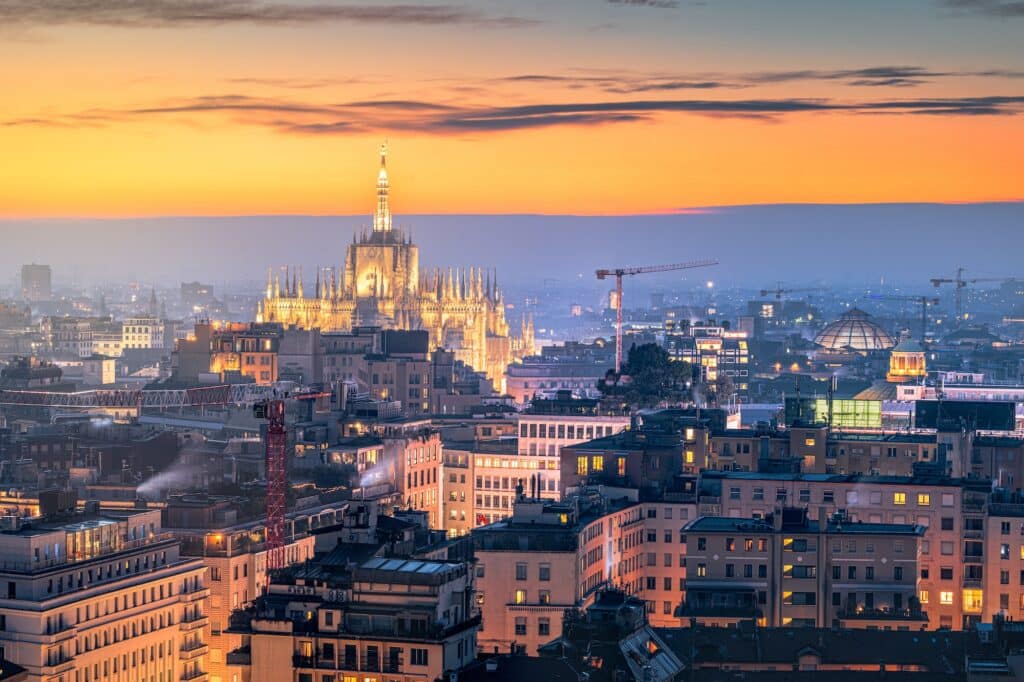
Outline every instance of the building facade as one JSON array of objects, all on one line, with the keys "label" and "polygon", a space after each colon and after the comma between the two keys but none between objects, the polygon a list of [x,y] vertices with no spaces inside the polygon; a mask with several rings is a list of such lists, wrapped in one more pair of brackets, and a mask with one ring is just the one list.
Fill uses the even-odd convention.
[{"label": "building facade", "polygon": [[138,510],[121,513],[69,514],[58,520],[38,520],[0,530],[0,580],[5,586],[4,599],[0,600],[0,645],[3,657],[26,669],[28,681],[38,682],[60,680],[130,682],[153,679],[174,680],[206,679],[209,625],[206,569],[201,560],[179,556],[179,543],[162,530],[159,510]]}]

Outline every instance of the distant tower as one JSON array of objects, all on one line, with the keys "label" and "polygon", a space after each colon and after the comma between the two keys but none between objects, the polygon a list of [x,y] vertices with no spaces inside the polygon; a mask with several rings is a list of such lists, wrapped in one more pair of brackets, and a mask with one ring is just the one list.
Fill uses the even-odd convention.
[{"label": "distant tower", "polygon": [[150,316],[156,317],[159,312],[159,306],[155,292],[155,286],[151,290],[151,295],[149,301],[148,308],[148,312]]},{"label": "distant tower", "polygon": [[392,218],[389,206],[389,181],[386,166],[386,160],[387,148],[386,143],[381,145],[380,152],[380,165],[377,183],[377,204],[373,224],[373,232],[390,232],[392,228]]}]

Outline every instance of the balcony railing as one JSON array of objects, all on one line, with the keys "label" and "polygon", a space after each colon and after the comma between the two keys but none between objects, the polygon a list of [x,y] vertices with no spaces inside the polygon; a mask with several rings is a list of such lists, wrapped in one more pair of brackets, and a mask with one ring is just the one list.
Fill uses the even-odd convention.
[{"label": "balcony railing", "polygon": [[837,613],[837,617],[841,619],[882,620],[897,620],[928,621],[928,615],[919,609],[900,609],[866,608],[862,607],[854,609],[846,608]]},{"label": "balcony railing", "polygon": [[[145,538],[133,540],[120,540],[112,546],[104,547],[98,552],[89,554],[77,553],[56,558],[33,560],[22,560],[0,559],[0,571],[20,573],[34,573],[45,569],[71,565],[92,561],[100,561],[105,560],[116,554],[174,540],[173,534],[167,532],[161,532]],[[151,566],[140,570],[140,572],[152,570],[160,566]]]}]

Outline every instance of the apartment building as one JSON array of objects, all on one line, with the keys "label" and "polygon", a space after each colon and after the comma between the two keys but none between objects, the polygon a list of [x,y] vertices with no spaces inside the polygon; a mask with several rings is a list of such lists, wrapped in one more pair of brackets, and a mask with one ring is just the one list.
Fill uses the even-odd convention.
[{"label": "apartment building", "polygon": [[707,420],[685,415],[682,410],[665,410],[655,414],[643,416],[643,423],[634,428],[562,448],[560,459],[560,488],[564,492],[576,486],[601,484],[642,488],[658,492],[670,486],[679,473],[695,473],[708,467],[710,462],[710,424]]},{"label": "apartment building", "polygon": [[748,334],[744,331],[734,331],[718,326],[696,326],[690,328],[687,334],[666,333],[665,347],[671,359],[687,362],[699,370],[701,381],[712,384],[724,376],[729,377],[737,391],[743,393],[747,392],[750,373],[748,341]]},{"label": "apartment building", "polygon": [[443,450],[443,464],[444,492],[442,496],[442,509],[443,527],[451,538],[467,535],[476,524],[474,501],[474,454],[472,450],[446,445]]},{"label": "apartment building", "polygon": [[[229,632],[230,618],[233,611],[247,607],[265,591],[268,579],[266,562],[265,521],[236,522],[235,506],[230,499],[191,494],[169,498],[165,513],[170,532],[182,542],[182,554],[200,558],[208,570],[210,634],[210,652],[208,668],[210,682],[228,682],[230,678],[224,653],[241,645],[240,637]],[[312,559],[316,542],[310,531],[335,524],[345,513],[342,505],[321,505],[291,512],[287,515],[284,529],[286,542],[284,553],[286,566]]]},{"label": "apartment building", "polygon": [[686,524],[680,532],[686,555],[686,595],[678,613],[687,624],[691,618],[704,625],[734,625],[741,620],[756,620],[760,627],[864,627],[899,630],[927,628],[928,618],[918,601],[917,588],[919,547],[926,528],[913,524],[853,523],[840,514],[821,521],[810,520],[806,509],[784,508],[763,518],[701,517]]},{"label": "apartment building", "polygon": [[810,520],[820,521],[819,512],[829,515],[842,511],[852,523],[911,525],[927,528],[920,545],[918,597],[923,609],[928,612],[930,628],[962,629],[980,621],[982,614],[982,591],[985,550],[985,506],[991,487],[990,481],[983,479],[955,479],[932,473],[909,476],[882,476],[706,471],[700,475],[698,494],[698,514],[741,519],[762,519],[782,507],[807,507]]},{"label": "apartment building", "polygon": [[326,555],[305,565],[293,567],[277,578],[253,608],[236,614],[233,628],[247,643],[227,654],[229,668],[246,682],[278,682],[285,679],[303,682],[342,682],[346,680],[439,680],[475,660],[480,617],[474,602],[473,573],[467,562],[374,557],[351,566],[357,555],[341,544]]},{"label": "apartment building", "polygon": [[162,529],[159,510],[140,509],[117,512],[73,513],[73,503],[44,517],[29,520],[6,517],[0,539],[0,584],[5,585],[0,607],[0,657],[25,668],[28,680],[75,682],[206,679],[209,629],[206,568],[200,559],[181,557],[179,543]]},{"label": "apartment building", "polygon": [[479,640],[480,652],[508,651],[513,647],[533,656],[539,646],[561,635],[562,615],[566,609],[585,607],[599,589],[610,584],[638,587],[639,572],[644,564],[641,509],[634,499],[625,498],[615,501],[596,495],[560,503],[526,498],[517,500],[510,518],[473,530],[472,535],[476,559],[477,597],[483,620]]},{"label": "apartment building", "polygon": [[137,349],[158,349],[164,347],[164,324],[159,318],[152,316],[142,316],[140,317],[132,317],[124,319],[122,323],[122,350]]},{"label": "apartment building", "polygon": [[998,616],[1006,620],[1024,620],[1024,497],[1019,493],[995,491],[987,508],[984,531],[986,557],[983,587],[982,622],[991,622]]}]

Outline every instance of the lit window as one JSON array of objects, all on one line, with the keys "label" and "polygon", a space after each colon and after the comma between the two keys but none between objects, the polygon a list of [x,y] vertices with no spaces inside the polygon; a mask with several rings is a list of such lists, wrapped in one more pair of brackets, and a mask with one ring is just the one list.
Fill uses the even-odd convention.
[{"label": "lit window", "polygon": [[686,464],[694,464],[694,452],[691,450],[687,450],[685,454],[685,460]]},{"label": "lit window", "polygon": [[588,461],[586,456],[578,456],[577,459],[577,475],[586,475],[588,472]]},{"label": "lit window", "polygon": [[921,604],[929,604],[929,590],[919,590],[919,600]]},{"label": "lit window", "polygon": [[806,439],[805,437],[805,446],[810,447],[814,447],[816,443],[816,442],[815,438],[811,437],[807,437]]},{"label": "lit window", "polygon": [[526,592],[525,590],[515,590],[515,604],[522,604],[526,603],[527,599]]},{"label": "lit window", "polygon": [[603,471],[604,467],[603,460],[603,456],[599,455],[592,456],[592,469],[595,471]]},{"label": "lit window", "polygon": [[894,492],[893,503],[896,505],[906,505],[906,492]]},{"label": "lit window", "polygon": [[930,506],[930,495],[926,493],[919,493],[917,497],[917,506]]},{"label": "lit window", "polygon": [[944,605],[951,605],[953,602],[953,593],[950,591],[940,591],[940,603]]}]

